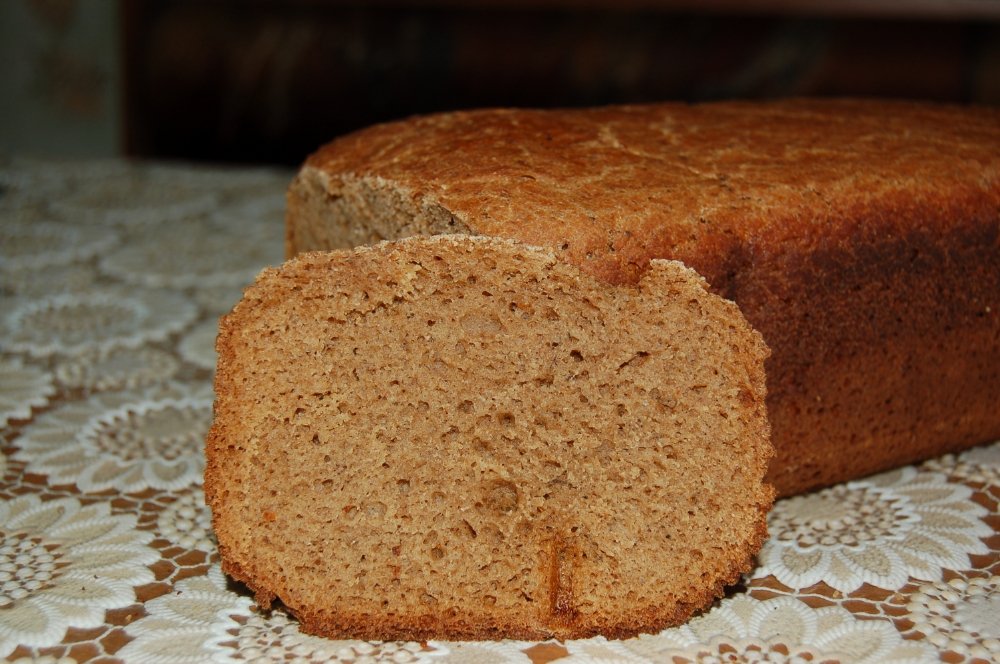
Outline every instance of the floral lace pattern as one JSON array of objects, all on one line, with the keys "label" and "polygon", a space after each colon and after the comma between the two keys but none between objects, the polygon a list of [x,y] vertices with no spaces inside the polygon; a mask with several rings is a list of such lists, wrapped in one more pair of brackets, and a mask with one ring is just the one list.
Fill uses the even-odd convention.
[{"label": "floral lace pattern", "polygon": [[113,516],[107,503],[82,504],[72,497],[42,502],[37,495],[29,494],[0,503],[0,616],[0,656],[7,656],[20,644],[42,648],[59,643],[69,627],[86,628],[103,623],[105,610],[130,605],[135,599],[135,586],[151,582],[155,576],[148,566],[158,558],[158,553],[146,545],[153,537],[151,533],[137,530],[135,517],[128,515]]},{"label": "floral lace pattern", "polygon": [[923,583],[908,598],[906,606],[908,619],[914,622],[911,630],[924,636],[928,642],[943,650],[949,650],[967,657],[995,661],[1000,660],[1000,576],[994,575],[968,578],[956,577],[946,582],[942,580]]},{"label": "floral lace pattern", "polygon": [[164,224],[204,213],[210,210],[218,204],[218,195],[212,190],[180,183],[165,187],[154,174],[137,168],[124,177],[114,180],[97,180],[77,189],[53,202],[52,209],[63,216],[85,222],[121,224],[127,226]]},{"label": "floral lace pattern", "polygon": [[106,350],[119,346],[134,347],[162,341],[183,328],[194,319],[197,310],[182,294],[170,291],[153,291],[143,292],[132,289],[96,289],[80,294],[57,294],[42,298],[23,299],[13,302],[5,318],[3,332],[9,349],[37,357],[45,357],[57,354],[72,355],[91,350]]},{"label": "floral lace pattern", "polygon": [[135,493],[149,488],[164,489],[179,489],[201,482],[204,465],[201,449],[211,418],[212,395],[206,385],[166,384],[143,390],[97,394],[83,401],[66,404],[38,418],[14,443],[19,448],[14,457],[26,461],[28,472],[46,475],[52,485],[74,484],[82,492],[97,492],[113,489],[123,493]]},{"label": "floral lace pattern", "polygon": [[304,634],[288,613],[257,611],[250,594],[222,574],[202,486],[203,439],[210,422],[217,319],[231,309],[257,271],[282,259],[284,191],[292,174],[265,170],[229,170],[106,161],[83,163],[0,158],[0,553],[0,660],[20,662],[464,662],[490,664],[533,662],[938,662],[980,664],[1000,658],[1000,442],[776,503],[758,565],[732,594],[685,625],[627,640],[590,639],[566,642],[396,642],[334,641]]},{"label": "floral lace pattern", "polygon": [[995,485],[1000,484],[1000,442],[990,445],[986,445],[972,449],[958,456],[949,454],[937,459],[933,459],[923,464],[926,468],[939,471],[967,481],[988,485]]},{"label": "floral lace pattern", "polygon": [[[274,246],[268,239],[270,224],[248,218],[232,224],[220,224],[204,218],[191,218],[143,230],[141,242],[128,242],[107,254],[99,263],[103,271],[126,282],[152,288],[179,288],[231,286],[241,286],[250,282],[263,266],[280,263],[284,254],[281,245]],[[233,253],[230,248],[242,240],[248,251]]]},{"label": "floral lace pattern", "polygon": [[857,664],[926,661],[933,657],[933,648],[921,641],[905,641],[891,623],[879,620],[859,620],[839,605],[813,609],[798,599],[783,597],[761,601],[745,595],[723,601],[716,609],[684,626],[663,632],[655,637],[643,637],[623,642],[625,648],[661,661],[670,658],[677,662],[748,661],[797,661],[804,662],[849,661]]},{"label": "floral lace pattern", "polygon": [[104,229],[47,220],[40,220],[27,218],[18,223],[6,222],[0,231],[0,269],[11,271],[22,269],[64,265],[96,256],[116,244],[118,238]]},{"label": "floral lace pattern", "polygon": [[220,660],[225,650],[218,644],[230,636],[230,631],[239,629],[238,618],[245,621],[251,614],[251,601],[247,598],[227,590],[225,579],[217,566],[212,566],[205,575],[179,581],[173,591],[145,603],[146,617],[129,625],[126,632],[134,639],[117,654],[126,661],[191,662],[203,657]]},{"label": "floral lace pattern", "polygon": [[785,586],[805,589],[821,581],[844,593],[852,592],[866,583],[880,588],[893,589],[902,586],[909,577],[934,580],[946,568],[954,569],[968,566],[970,555],[987,553],[988,549],[982,539],[992,534],[992,529],[981,519],[988,511],[970,500],[972,488],[948,483],[943,475],[906,468],[858,482],[852,482],[811,494],[778,502],[769,519],[770,539],[759,554],[761,563],[755,575],[772,575]]},{"label": "floral lace pattern", "polygon": [[0,426],[5,426],[9,420],[29,418],[33,407],[44,406],[55,391],[51,376],[46,372],[32,366],[23,364],[20,359],[0,359]]},{"label": "floral lace pattern", "polygon": [[218,332],[218,319],[210,318],[190,330],[179,343],[178,350],[181,356],[189,362],[205,369],[211,370],[215,368],[216,360],[215,342]]},{"label": "floral lace pattern", "polygon": [[126,631],[135,639],[119,653],[126,659],[180,664],[195,661],[209,654],[217,661],[242,661],[262,664],[294,661],[304,663],[345,662],[385,660],[405,664],[435,660],[448,653],[447,647],[430,648],[414,642],[376,643],[361,641],[336,641],[301,634],[296,623],[280,610],[275,610],[266,615],[253,611],[249,600],[227,590],[224,577],[216,565],[204,576],[178,582],[175,592],[146,603],[149,616],[129,626]]},{"label": "floral lace pattern", "polygon": [[28,268],[4,272],[0,272],[0,277],[11,294],[23,298],[40,298],[57,293],[85,293],[90,291],[99,278],[97,270],[88,263],[53,266],[40,269]]},{"label": "floral lace pattern", "polygon": [[210,552],[215,551],[216,545],[214,534],[211,529],[211,512],[206,504],[203,491],[199,488],[195,488],[180,494],[175,501],[165,507],[157,519],[158,530],[170,541],[186,548]]},{"label": "floral lace pattern", "polygon": [[70,388],[78,388],[93,391],[102,391],[137,387],[161,383],[173,377],[179,369],[181,363],[170,353],[151,347],[135,348],[120,347],[107,350],[83,352],[68,359],[57,367],[56,376],[60,383]]}]

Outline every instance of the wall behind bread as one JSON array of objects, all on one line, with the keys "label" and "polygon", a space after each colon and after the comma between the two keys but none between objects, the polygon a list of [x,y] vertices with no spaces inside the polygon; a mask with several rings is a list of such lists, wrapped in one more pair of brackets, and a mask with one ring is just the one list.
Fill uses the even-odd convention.
[{"label": "wall behind bread", "polygon": [[[375,122],[433,111],[484,106],[573,106],[627,102],[825,95],[901,97],[963,103],[1000,104],[1000,2],[993,0],[408,0],[116,0],[10,0],[25,21],[2,27],[19,59],[0,79],[15,96],[20,119],[0,131],[16,138],[16,147],[37,146],[171,159],[295,164],[331,137]],[[91,27],[89,41],[69,38],[80,25],[104,25],[105,39]],[[24,26],[48,25],[40,36]],[[26,81],[12,83],[12,71]]]},{"label": "wall behind bread", "polygon": [[120,10],[117,2],[85,0],[1,0],[0,6],[0,154],[53,154],[63,156],[113,156],[123,151],[124,119],[122,112],[123,52],[121,41]]}]

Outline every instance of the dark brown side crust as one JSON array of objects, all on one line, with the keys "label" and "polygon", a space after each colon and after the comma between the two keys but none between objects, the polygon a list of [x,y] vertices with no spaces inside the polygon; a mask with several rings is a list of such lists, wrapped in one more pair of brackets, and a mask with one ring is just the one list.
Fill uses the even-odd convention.
[{"label": "dark brown side crust", "polygon": [[[785,254],[739,264],[720,293],[736,301],[773,350],[767,362],[769,413],[777,452],[769,476],[781,495],[790,495],[968,447],[1000,437],[1000,235],[997,209],[981,203],[978,210],[966,210],[959,223],[947,223],[931,205],[912,213],[927,217],[911,219],[885,212],[894,223],[885,223],[876,216],[841,242],[805,247],[789,246]],[[690,263],[697,269],[697,256]]]}]

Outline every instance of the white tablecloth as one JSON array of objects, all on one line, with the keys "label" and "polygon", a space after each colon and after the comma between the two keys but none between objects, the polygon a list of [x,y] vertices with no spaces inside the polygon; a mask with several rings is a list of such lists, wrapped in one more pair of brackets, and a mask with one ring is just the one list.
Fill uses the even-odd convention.
[{"label": "white tablecloth", "polygon": [[753,572],[714,608],[682,627],[626,641],[595,639],[562,643],[383,643],[325,640],[300,633],[296,622],[280,611],[257,613],[247,592],[228,583],[220,571],[202,490],[203,436],[210,421],[216,323],[262,266],[282,260],[283,192],[291,173],[260,170],[226,170],[107,161],[71,162],[0,158],[0,658],[38,660],[188,662],[237,661],[706,662],[732,661],[961,662],[1000,661],[1000,443],[777,503],[770,520],[771,535]]}]

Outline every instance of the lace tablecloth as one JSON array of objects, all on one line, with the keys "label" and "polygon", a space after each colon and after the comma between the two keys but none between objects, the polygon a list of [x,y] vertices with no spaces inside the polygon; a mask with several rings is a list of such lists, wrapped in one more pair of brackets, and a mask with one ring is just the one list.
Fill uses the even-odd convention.
[{"label": "lace tablecloth", "polygon": [[261,267],[282,260],[283,192],[291,173],[260,170],[218,170],[114,161],[83,163],[0,158],[0,584],[0,659],[35,661],[129,661],[175,663],[208,661],[575,662],[977,662],[1000,661],[1000,443],[777,503],[757,568],[716,607],[682,627],[626,641],[594,639],[561,643],[388,643],[325,640],[305,635],[285,613],[257,613],[250,596],[228,583],[220,571],[202,489],[203,437],[211,418],[215,324]]}]

